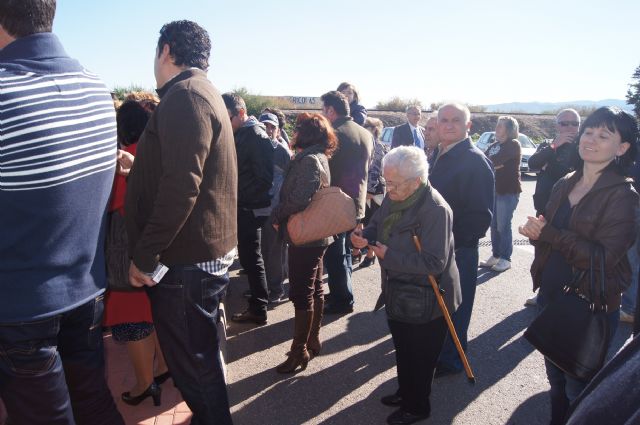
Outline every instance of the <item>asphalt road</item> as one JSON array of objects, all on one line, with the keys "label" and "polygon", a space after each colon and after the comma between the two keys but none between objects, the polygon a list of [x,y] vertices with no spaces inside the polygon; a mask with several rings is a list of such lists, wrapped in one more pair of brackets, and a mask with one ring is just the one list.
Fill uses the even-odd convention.
[{"label": "asphalt road", "polygon": [[[268,325],[260,327],[230,323],[227,343],[228,387],[234,422],[242,425],[263,424],[383,424],[392,410],[379,402],[380,397],[396,391],[395,357],[384,312],[372,313],[379,291],[379,269],[377,264],[369,268],[354,271],[353,278],[356,311],[351,315],[326,317],[321,335],[325,343],[321,355],[311,361],[306,371],[293,375],[278,375],[273,368],[283,360],[291,340],[293,328],[293,307],[291,303],[282,304],[270,311]],[[534,212],[532,199],[536,179],[529,177],[523,179],[523,192],[512,223],[515,243],[511,269],[501,274],[480,269],[476,297],[469,335],[468,357],[477,379],[476,385],[468,383],[464,374],[439,379],[434,382],[431,398],[432,414],[426,424],[521,424],[532,425],[549,423],[548,385],[542,358],[521,336],[534,314],[534,308],[523,306],[524,300],[532,294],[529,268],[533,258],[533,249],[516,230]],[[227,304],[228,314],[244,309],[246,301],[240,295],[247,287],[245,277],[233,272],[230,295]],[[622,324],[618,331],[611,352],[616,351],[630,335],[630,326]],[[484,259],[491,254],[488,236],[481,241],[480,258]]]}]

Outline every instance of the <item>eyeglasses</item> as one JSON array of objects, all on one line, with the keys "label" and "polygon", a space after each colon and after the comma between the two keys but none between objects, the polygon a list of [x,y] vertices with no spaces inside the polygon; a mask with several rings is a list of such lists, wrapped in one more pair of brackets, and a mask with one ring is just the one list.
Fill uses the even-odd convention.
[{"label": "eyeglasses", "polygon": [[388,181],[381,176],[380,178],[379,176],[379,181],[389,189],[390,187],[393,188],[397,189],[398,188],[407,182],[413,180],[413,178],[409,178],[404,180],[400,182],[396,182]]},{"label": "eyeglasses", "polygon": [[562,127],[567,127],[571,126],[575,127],[579,127],[580,123],[577,121],[559,121],[558,124]]}]

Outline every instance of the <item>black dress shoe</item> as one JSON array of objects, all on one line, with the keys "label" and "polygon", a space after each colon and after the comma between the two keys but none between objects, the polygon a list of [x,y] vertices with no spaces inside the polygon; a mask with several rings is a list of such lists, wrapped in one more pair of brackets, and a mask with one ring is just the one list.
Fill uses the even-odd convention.
[{"label": "black dress shoe", "polygon": [[381,398],[381,403],[387,406],[397,407],[401,405],[402,401],[402,398],[396,394],[390,394],[392,395],[388,395]]},{"label": "black dress shoe", "polygon": [[231,318],[231,320],[240,323],[252,322],[258,325],[265,325],[267,322],[267,314],[256,314],[250,311],[251,310],[246,310],[245,312],[239,313],[234,314]]},{"label": "black dress shoe", "polygon": [[339,305],[332,303],[326,303],[324,309],[324,315],[337,315],[353,313],[354,309],[352,305]]},{"label": "black dress shoe", "polygon": [[154,381],[159,385],[163,383],[169,379],[170,377],[171,379],[171,373],[168,371],[166,371],[166,372],[154,377]]},{"label": "black dress shoe", "polygon": [[402,408],[400,408],[392,413],[387,419],[387,424],[392,425],[406,425],[414,423],[428,418],[429,414],[418,415],[408,412]]},{"label": "black dress shoe", "polygon": [[365,257],[365,259],[360,262],[359,268],[365,268],[375,264],[376,259],[375,255],[374,257]]},{"label": "black dress shoe", "polygon": [[126,392],[122,393],[121,397],[123,402],[130,405],[134,405],[134,406],[139,404],[148,397],[152,397],[155,406],[160,406],[161,402],[161,393],[162,389],[155,383],[157,382],[153,382],[144,392],[137,396],[131,396],[130,392]]}]

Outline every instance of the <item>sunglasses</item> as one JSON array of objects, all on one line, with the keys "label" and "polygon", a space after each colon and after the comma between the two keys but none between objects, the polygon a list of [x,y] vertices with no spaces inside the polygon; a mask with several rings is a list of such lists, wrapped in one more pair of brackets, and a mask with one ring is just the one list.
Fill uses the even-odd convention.
[{"label": "sunglasses", "polygon": [[567,127],[571,126],[575,127],[579,127],[579,125],[580,125],[578,121],[559,121],[558,124],[562,127]]}]

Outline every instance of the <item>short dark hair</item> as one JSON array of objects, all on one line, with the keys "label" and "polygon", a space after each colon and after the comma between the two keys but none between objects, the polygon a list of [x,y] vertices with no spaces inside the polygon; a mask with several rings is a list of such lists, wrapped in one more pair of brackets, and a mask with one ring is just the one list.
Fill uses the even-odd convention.
[{"label": "short dark hair", "polygon": [[319,145],[324,147],[324,153],[330,158],[338,145],[338,139],[328,119],[321,114],[315,113],[302,113],[297,116],[293,145],[294,147],[304,149],[313,145]]},{"label": "short dark hair", "polygon": [[182,66],[195,67],[205,71],[209,69],[209,60],[211,49],[211,42],[207,31],[196,23],[188,20],[172,21],[166,24],[161,28],[157,46],[159,56],[165,44],[169,46],[170,52],[176,66]]},{"label": "short dark hair", "polygon": [[346,89],[350,88],[353,92],[354,96],[354,101],[355,103],[359,103],[359,95],[357,90],[355,86],[347,82],[342,82],[337,88],[336,90],[340,92],[341,92]]},{"label": "short dark hair", "polygon": [[280,109],[267,107],[261,112],[263,113],[267,112],[270,113],[275,114],[278,119],[278,125],[280,129],[284,129],[286,122],[286,118],[284,114]]},{"label": "short dark hair", "polygon": [[227,110],[231,112],[234,117],[239,113],[240,109],[244,109],[246,112],[246,104],[243,98],[237,94],[231,92],[227,92],[222,95],[223,100],[225,104]]},{"label": "short dark hair", "polygon": [[19,38],[38,33],[51,32],[56,9],[56,0],[2,0],[0,3],[0,24],[9,35],[15,38]]},{"label": "short dark hair", "polygon": [[326,107],[333,107],[337,114],[341,116],[350,116],[350,111],[348,99],[345,95],[338,91],[331,91],[326,93],[321,96],[321,100]]},{"label": "short dark hair", "polygon": [[116,115],[118,141],[124,146],[128,146],[137,143],[144,130],[149,119],[152,114],[152,109],[142,103],[149,101],[126,100],[118,109]]},{"label": "short dark hair", "polygon": [[617,161],[612,161],[607,168],[611,167],[616,173],[625,176],[629,175],[629,170],[635,159],[638,149],[638,140],[640,133],[638,126],[638,121],[634,115],[617,107],[600,107],[587,117],[583,124],[577,137],[578,142],[582,135],[587,128],[596,128],[605,127],[612,132],[617,132],[620,134],[622,143],[629,143],[630,146],[626,153],[619,157]]}]

